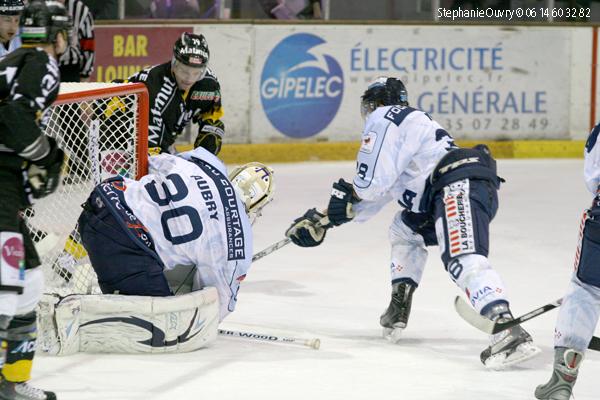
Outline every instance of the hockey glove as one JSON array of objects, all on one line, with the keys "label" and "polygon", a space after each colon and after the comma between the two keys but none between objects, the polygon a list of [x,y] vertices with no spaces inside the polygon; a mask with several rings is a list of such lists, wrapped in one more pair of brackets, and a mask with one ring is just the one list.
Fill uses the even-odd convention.
[{"label": "hockey glove", "polygon": [[291,239],[293,243],[301,247],[314,247],[320,245],[323,241],[325,237],[327,229],[329,228],[328,222],[325,215],[312,208],[307,211],[304,215],[294,220],[292,224],[285,234]]},{"label": "hockey glove", "polygon": [[51,150],[48,155],[29,166],[27,173],[30,187],[34,198],[42,198],[54,192],[59,185],[62,166],[65,156],[63,150],[58,147],[56,141],[52,138],[48,138]]},{"label": "hockey glove", "polygon": [[222,148],[222,141],[224,134],[224,123],[218,119],[216,121],[208,119],[200,122],[199,132],[194,144],[194,148],[200,147],[200,146],[206,149],[217,156]]},{"label": "hockey glove", "polygon": [[332,225],[337,226],[350,221],[354,218],[355,214],[352,209],[352,205],[359,202],[360,200],[354,192],[352,184],[346,181],[341,177],[339,181],[333,184],[327,214]]}]

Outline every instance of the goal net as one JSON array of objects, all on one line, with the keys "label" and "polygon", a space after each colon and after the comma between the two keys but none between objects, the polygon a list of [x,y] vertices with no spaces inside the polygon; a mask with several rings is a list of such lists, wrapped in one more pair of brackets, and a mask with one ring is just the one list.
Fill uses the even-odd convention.
[{"label": "goal net", "polygon": [[147,173],[147,154],[148,94],[144,84],[76,83],[63,83],[57,100],[51,108],[45,134],[56,139],[59,147],[65,151],[66,159],[63,165],[62,182],[56,192],[35,202],[23,215],[30,229],[39,254],[46,281],[46,292],[64,295],[76,293],[99,293],[96,277],[77,233],[77,220],[82,210],[81,206],[96,185],[106,178],[117,175],[136,179]]}]

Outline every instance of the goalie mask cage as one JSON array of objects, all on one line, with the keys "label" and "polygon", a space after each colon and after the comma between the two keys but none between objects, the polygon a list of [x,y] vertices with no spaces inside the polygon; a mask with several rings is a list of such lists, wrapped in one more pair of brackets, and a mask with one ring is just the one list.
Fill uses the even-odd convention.
[{"label": "goalie mask cage", "polygon": [[24,216],[39,254],[46,281],[46,293],[65,295],[76,293],[99,293],[96,277],[81,243],[77,229],[77,221],[82,210],[81,206],[97,184],[108,177],[119,175],[130,178],[139,178],[147,173],[147,147],[149,102],[147,88],[142,84],[80,83],[62,83],[58,98],[51,108],[44,134],[56,139],[58,145],[65,153],[61,183],[56,192],[44,198],[36,200],[33,206],[24,211]]}]

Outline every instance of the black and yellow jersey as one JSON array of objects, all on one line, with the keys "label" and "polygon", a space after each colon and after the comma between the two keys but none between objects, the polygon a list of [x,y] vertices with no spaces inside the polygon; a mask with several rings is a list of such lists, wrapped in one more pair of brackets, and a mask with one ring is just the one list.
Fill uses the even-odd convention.
[{"label": "black and yellow jersey", "polygon": [[214,73],[209,68],[204,77],[196,82],[187,92],[180,90],[171,71],[171,61],[141,71],[130,77],[127,81],[144,83],[148,89],[150,98],[148,148],[159,147],[162,152],[168,152],[177,137],[192,119],[196,124],[205,121],[218,121],[223,115],[220,85]]}]

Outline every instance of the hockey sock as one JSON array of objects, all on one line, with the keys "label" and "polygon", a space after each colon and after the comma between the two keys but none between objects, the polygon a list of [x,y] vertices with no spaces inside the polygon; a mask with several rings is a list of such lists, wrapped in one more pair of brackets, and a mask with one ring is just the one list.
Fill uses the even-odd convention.
[{"label": "hockey sock", "polygon": [[9,382],[24,382],[29,380],[31,376],[32,363],[35,351],[36,337],[36,313],[34,311],[27,314],[15,316],[11,321],[6,332],[6,359],[1,371],[2,376]]}]

